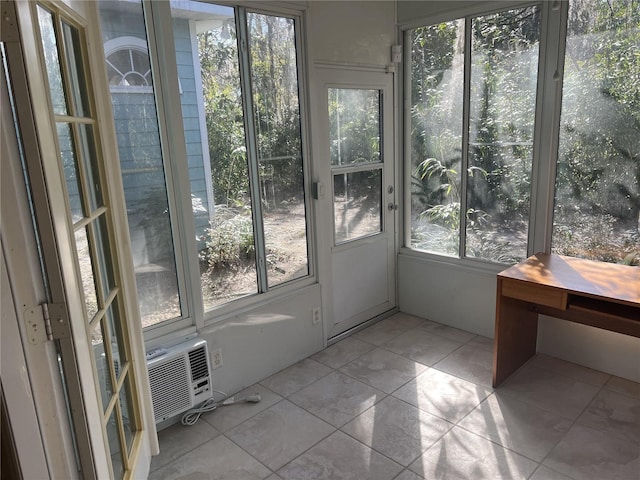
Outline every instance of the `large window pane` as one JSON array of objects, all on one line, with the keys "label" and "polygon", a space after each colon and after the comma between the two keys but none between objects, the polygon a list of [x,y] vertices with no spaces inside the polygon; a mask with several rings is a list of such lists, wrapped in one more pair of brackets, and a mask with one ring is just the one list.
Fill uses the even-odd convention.
[{"label": "large window pane", "polygon": [[411,160],[412,182],[411,209],[411,248],[457,257],[459,251],[459,228],[461,193],[460,188],[460,175],[462,155],[462,118],[464,71],[464,19],[416,29],[411,32]]},{"label": "large window pane", "polygon": [[554,253],[611,262],[622,262],[637,265],[640,261],[640,84],[640,9],[637,2],[629,0],[581,0],[570,3],[565,62],[559,152],[557,171],[552,249]]},{"label": "large window pane", "polygon": [[[173,5],[172,13],[178,72],[182,90],[181,103],[190,168],[191,190],[199,251],[202,290],[205,311],[220,304],[258,292],[256,263],[247,153],[234,8],[197,2],[181,2]],[[197,19],[193,19],[193,12],[198,12]]]},{"label": "large window pane", "polygon": [[[101,1],[99,5],[101,26],[104,41],[107,66],[111,88],[111,96],[128,217],[140,310],[144,327],[181,316],[171,220],[154,93],[151,87],[151,80],[144,18],[140,2]],[[145,61],[140,61],[139,56],[144,56]]]},{"label": "large window pane", "polygon": [[534,128],[540,28],[539,7],[530,7],[472,19],[470,112],[466,215],[466,235],[465,256],[513,264],[526,257]]},{"label": "large window pane", "polygon": [[254,105],[254,122],[256,130],[263,224],[265,240],[268,287],[308,275],[306,214],[304,187],[298,77],[294,19],[250,13],[247,16],[250,51],[252,96]]},{"label": "large window pane", "polygon": [[[540,28],[540,7],[530,7],[505,11],[497,14],[453,21],[415,29],[410,32],[411,52],[411,156],[412,178],[411,213],[411,248],[444,255],[474,257],[497,262],[512,263],[526,257],[537,81]],[[465,98],[469,100],[468,135],[464,135],[465,123],[463,108]],[[465,89],[465,72],[469,72],[469,87]],[[465,58],[465,45],[471,45],[471,51]],[[465,25],[470,36],[465,37]]]}]

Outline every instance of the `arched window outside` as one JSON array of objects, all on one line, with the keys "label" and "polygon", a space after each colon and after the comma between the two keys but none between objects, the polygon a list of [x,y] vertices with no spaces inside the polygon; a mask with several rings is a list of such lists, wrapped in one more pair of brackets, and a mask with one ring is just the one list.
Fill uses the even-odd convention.
[{"label": "arched window outside", "polygon": [[129,92],[152,93],[152,83],[150,62],[146,42],[138,37],[128,36],[123,36],[112,39],[106,42],[104,46],[107,68],[108,79],[112,92],[123,90]]}]

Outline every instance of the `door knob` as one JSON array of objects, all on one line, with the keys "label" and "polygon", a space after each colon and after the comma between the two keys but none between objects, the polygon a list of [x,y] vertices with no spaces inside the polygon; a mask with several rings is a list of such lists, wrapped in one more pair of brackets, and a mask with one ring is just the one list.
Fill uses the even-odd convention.
[{"label": "door knob", "polygon": [[396,210],[398,209],[398,205],[391,202],[389,202],[387,208],[391,211]]}]

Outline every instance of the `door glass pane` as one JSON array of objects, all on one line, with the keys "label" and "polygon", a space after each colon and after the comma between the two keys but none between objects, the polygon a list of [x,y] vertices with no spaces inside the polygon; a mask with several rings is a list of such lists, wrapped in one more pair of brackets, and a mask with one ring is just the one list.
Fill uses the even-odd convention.
[{"label": "door glass pane", "polygon": [[331,164],[335,166],[375,162],[381,162],[381,141],[380,128],[381,114],[380,110],[381,96],[379,90],[350,89],[328,88],[329,114],[329,128]]},{"label": "door glass pane", "polygon": [[416,249],[449,256],[458,256],[460,222],[462,142],[462,123],[464,75],[464,19],[418,28],[411,32],[411,215],[411,246]]},{"label": "door glass pane", "polygon": [[131,453],[134,437],[133,433],[135,430],[133,423],[133,419],[129,413],[132,409],[133,402],[132,389],[130,383],[130,376],[125,381],[123,390],[121,390],[119,399],[120,403],[120,408],[122,415],[123,426],[125,437],[125,443],[128,453]]},{"label": "door glass pane", "polygon": [[78,167],[72,132],[71,125],[67,123],[57,123],[58,143],[60,150],[70,207],[72,221],[76,222],[84,217],[81,193],[80,174]]},{"label": "door glass pane", "polygon": [[62,22],[63,34],[65,38],[64,42],[66,51],[66,64],[69,75],[71,99],[73,99],[74,111],[74,115],[83,117],[89,114],[87,99],[86,84],[86,80],[81,77],[83,74],[81,55],[79,34],[78,30],[72,27],[65,22]]},{"label": "door glass pane", "polygon": [[122,320],[119,314],[117,304],[114,303],[108,307],[105,313],[105,318],[109,328],[110,336],[110,348],[112,356],[112,361],[116,375],[116,380],[119,380],[121,370],[123,365],[127,362],[127,358],[123,334]]},{"label": "door glass pane", "polygon": [[476,18],[472,22],[471,85],[466,217],[467,223],[466,256],[507,263],[516,263],[526,257],[532,160],[540,29],[540,11],[538,7],[529,7]]},{"label": "door glass pane", "polygon": [[105,350],[104,339],[106,338],[102,326],[103,324],[101,320],[94,328],[91,334],[91,339],[97,374],[100,389],[102,404],[102,408],[106,410],[111,399],[113,385],[109,368],[108,359]]},{"label": "door glass pane", "polygon": [[[139,304],[143,327],[148,327],[182,315],[179,293],[171,215],[168,198],[163,153],[161,146],[156,105],[151,80],[145,23],[141,2],[100,1],[99,13],[111,88],[111,98],[116,130],[120,162],[128,219]],[[144,65],[131,60],[132,51],[146,58]],[[149,82],[138,80],[133,79],[149,78]]]},{"label": "door glass pane", "polygon": [[640,134],[640,10],[638,2],[624,0],[613,0],[606,2],[586,0],[579,2],[570,2],[564,66],[562,105],[553,225],[552,252],[559,254],[609,262],[640,265]]},{"label": "door glass pane", "polygon": [[106,223],[104,216],[100,216],[94,228],[96,260],[99,264],[99,270],[101,275],[102,289],[103,287],[102,298],[106,299],[111,291],[115,288],[115,282],[107,230]]},{"label": "door glass pane", "polygon": [[254,115],[258,153],[261,199],[266,252],[268,287],[308,275],[306,210],[305,206],[298,77],[294,19],[250,13],[247,16],[249,37]]},{"label": "door glass pane", "polygon": [[42,40],[45,63],[47,71],[51,98],[54,114],[67,115],[67,106],[60,66],[60,61],[57,41],[52,14],[44,8],[38,5],[38,18]]},{"label": "door glass pane", "polygon": [[84,160],[85,180],[86,190],[85,195],[89,202],[89,206],[91,213],[99,207],[103,206],[103,202],[101,188],[99,180],[98,170],[93,131],[92,125],[80,124],[78,126],[81,155]]},{"label": "door glass pane", "polygon": [[93,261],[91,255],[88,239],[88,233],[86,228],[80,228],[75,233],[76,246],[84,294],[84,298],[87,315],[87,320],[91,320],[98,311],[98,306],[94,274]]},{"label": "door glass pane", "polygon": [[108,442],[112,463],[113,470],[115,479],[121,479],[124,475],[124,467],[120,444],[120,437],[116,411],[116,407],[112,411],[107,423],[106,429]]},{"label": "door glass pane", "polygon": [[335,243],[340,243],[378,233],[382,230],[382,169],[377,169],[351,173],[337,174],[333,176]]}]

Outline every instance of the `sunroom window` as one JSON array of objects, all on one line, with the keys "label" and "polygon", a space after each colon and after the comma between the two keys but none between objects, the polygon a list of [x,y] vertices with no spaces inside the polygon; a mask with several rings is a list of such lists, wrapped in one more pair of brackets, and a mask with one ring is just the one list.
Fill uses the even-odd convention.
[{"label": "sunroom window", "polygon": [[[140,305],[152,305],[156,312],[142,310],[144,326],[153,325],[168,319],[196,319],[231,302],[263,294],[309,275],[307,228],[307,200],[305,193],[298,57],[297,18],[201,2],[180,0],[165,3],[101,2],[101,23],[106,45],[112,37],[136,37],[159,46],[147,59],[152,68],[148,76],[155,88],[147,94],[143,109],[133,101],[144,92],[121,88],[112,91],[124,185],[134,185],[127,202]],[[143,179],[156,175],[153,185],[142,184],[123,163],[132,155],[148,166]],[[107,57],[107,69],[113,79],[129,60],[133,67],[141,48],[136,48],[134,56]],[[167,251],[166,261],[156,268],[159,262],[140,255],[156,245]],[[176,277],[163,297],[165,265],[171,259]],[[145,291],[143,275],[154,274],[152,293]],[[157,235],[146,235],[144,228],[161,228]],[[118,93],[129,100],[126,107],[119,106]],[[146,31],[154,31],[155,42],[147,41]],[[146,147],[138,148],[132,140],[133,136]],[[123,66],[117,69],[113,65],[118,59]]]},{"label": "sunroom window", "polygon": [[620,0],[607,2],[596,0],[570,2],[565,59],[559,150],[556,183],[552,251],[560,254],[617,263],[640,264],[640,9],[637,2]]},{"label": "sunroom window", "polygon": [[537,80],[540,33],[540,7],[534,6],[507,10],[494,14],[470,17],[409,30],[411,92],[410,146],[412,180],[411,199],[411,248],[441,255],[476,258],[496,262],[510,263],[526,257]]}]

